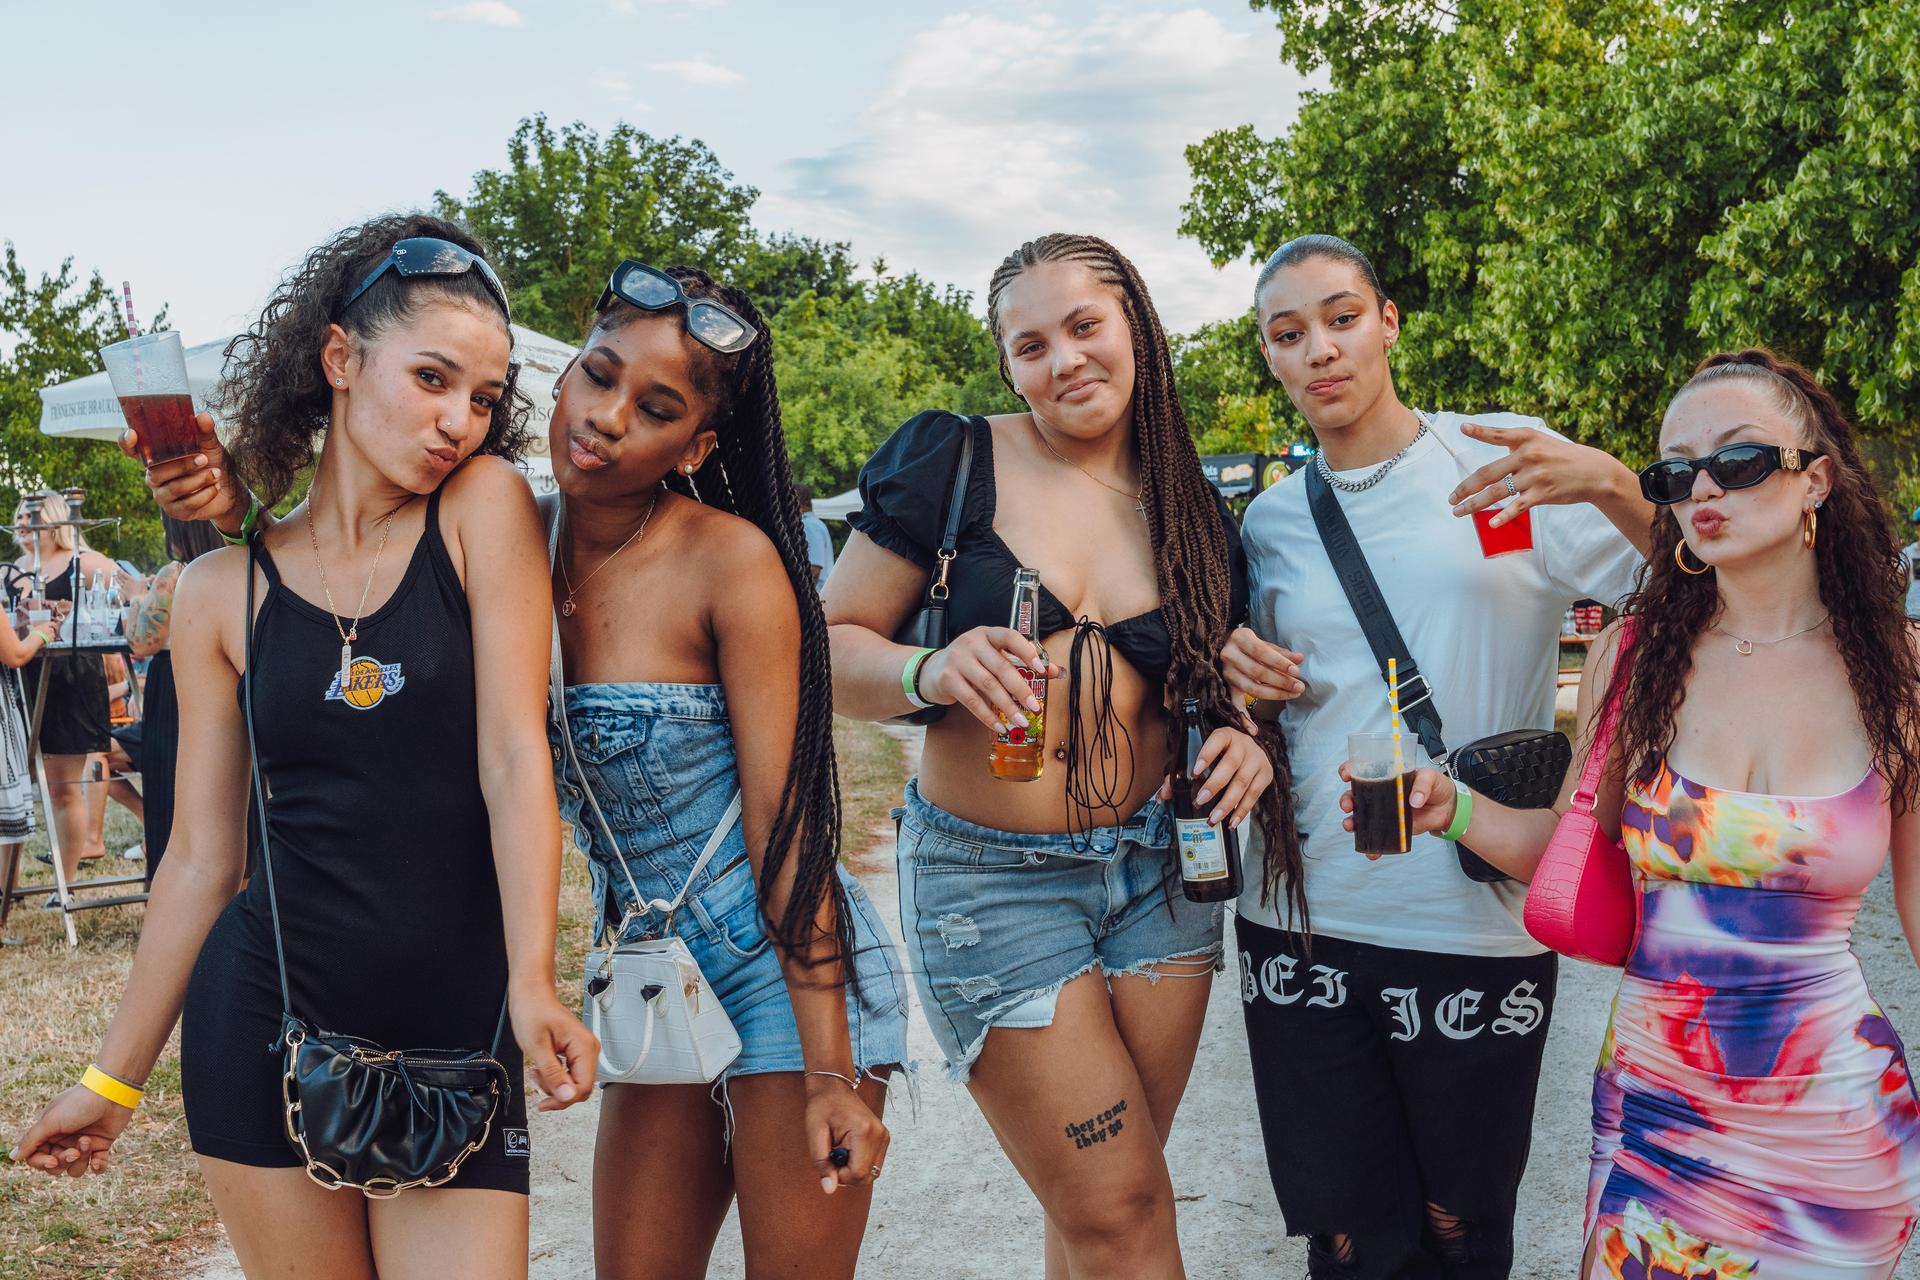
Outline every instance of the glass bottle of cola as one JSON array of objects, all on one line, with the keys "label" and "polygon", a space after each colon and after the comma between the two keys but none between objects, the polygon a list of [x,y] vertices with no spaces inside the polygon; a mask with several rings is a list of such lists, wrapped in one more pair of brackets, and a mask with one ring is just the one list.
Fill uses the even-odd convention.
[{"label": "glass bottle of cola", "polygon": [[1216,902],[1239,897],[1243,884],[1237,831],[1224,820],[1221,826],[1210,826],[1207,820],[1211,807],[1196,804],[1193,797],[1206,780],[1195,776],[1208,731],[1196,699],[1183,700],[1182,727],[1183,747],[1175,760],[1171,783],[1175,854],[1178,859],[1185,898],[1198,902]]},{"label": "glass bottle of cola", "polygon": [[992,776],[1001,780],[1034,781],[1042,776],[1045,758],[1046,657],[1038,634],[1039,580],[1037,571],[1022,567],[1015,574],[1009,627],[1031,642],[1039,654],[1041,670],[1037,672],[1024,666],[1018,668],[1041,709],[1032,712],[1021,706],[1015,719],[996,732],[988,757]]}]

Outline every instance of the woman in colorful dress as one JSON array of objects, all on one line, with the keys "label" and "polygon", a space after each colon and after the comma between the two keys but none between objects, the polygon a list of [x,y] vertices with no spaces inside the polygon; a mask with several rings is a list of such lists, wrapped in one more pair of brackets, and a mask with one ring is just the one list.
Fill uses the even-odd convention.
[{"label": "woman in colorful dress", "polygon": [[[1587,738],[1626,639],[1620,716],[1596,813],[1622,834],[1638,888],[1640,931],[1619,992],[1597,1070],[1584,1280],[1885,1280],[1893,1275],[1920,1210],[1920,1110],[1900,1039],[1869,991],[1849,937],[1863,895],[1891,855],[1896,902],[1912,948],[1920,934],[1920,661],[1902,603],[1906,584],[1898,543],[1865,470],[1853,430],[1832,395],[1804,371],[1761,350],[1709,358],[1668,407],[1657,461],[1641,473],[1645,496],[1660,505],[1647,577],[1588,662],[1579,712]],[[1411,786],[1420,830],[1442,829],[1466,812],[1465,841],[1510,860],[1537,860],[1551,835],[1554,813],[1508,811],[1425,770]]]}]

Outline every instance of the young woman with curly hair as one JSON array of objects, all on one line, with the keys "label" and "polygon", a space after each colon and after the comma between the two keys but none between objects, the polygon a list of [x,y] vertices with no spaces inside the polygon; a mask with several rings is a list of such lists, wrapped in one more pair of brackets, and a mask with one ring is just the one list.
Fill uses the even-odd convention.
[{"label": "young woman with curly hair", "polygon": [[[1920,1209],[1920,1109],[1900,1039],[1868,990],[1849,937],[1862,895],[1891,856],[1896,902],[1915,956],[1920,955],[1920,665],[1902,601],[1907,581],[1898,540],[1868,476],[1853,430],[1833,396],[1806,371],[1761,349],[1710,357],[1671,402],[1660,432],[1660,459],[1641,473],[1646,496],[1660,506],[1646,575],[1590,658],[1579,698],[1584,740],[1591,743],[1596,710],[1611,696],[1622,700],[1595,813],[1624,840],[1639,895],[1640,924],[1596,1073],[1584,1280],[1621,1280],[1653,1274],[1827,1280],[1891,1278]],[[1537,862],[1553,830],[1554,811],[1513,812],[1479,797],[1472,803],[1465,839],[1520,866]],[[1411,785],[1419,830],[1444,827],[1460,809],[1459,788],[1426,770]]]},{"label": "young woman with curly hair", "polygon": [[[1089,236],[1050,235],[1021,246],[993,274],[987,307],[1003,374],[1028,411],[985,418],[925,412],[898,429],[861,472],[862,511],[826,591],[838,709],[849,716],[884,720],[929,704],[952,709],[928,731],[921,770],[907,788],[899,841],[901,913],[927,1016],[954,1077],[965,1081],[1047,1215],[1047,1275],[1166,1277],[1182,1275],[1171,1182],[1162,1151],[1191,1068],[1221,947],[1222,907],[1185,899],[1160,791],[1172,754],[1181,699],[1197,698],[1215,728],[1203,750],[1212,767],[1199,797],[1217,826],[1255,813],[1280,850],[1294,848],[1278,735],[1251,736],[1215,657],[1247,603],[1236,525],[1203,474],[1176,396],[1168,344],[1139,273],[1112,245]],[[955,554],[944,572],[951,642],[929,653],[891,639],[928,593],[959,460],[969,439],[972,447]],[[1024,785],[995,779],[986,762],[996,728],[1037,708],[1021,666],[1049,678],[1041,777]],[[1039,571],[1038,631],[1051,663],[1006,622],[1017,567]]]},{"label": "young woman with curly hair", "polygon": [[[507,299],[475,241],[454,223],[397,215],[352,228],[314,251],[230,350],[235,464],[270,506],[310,464],[314,478],[299,509],[250,543],[199,558],[178,581],[171,631],[181,723],[176,821],[126,991],[85,1082],[55,1097],[13,1153],[46,1173],[101,1172],[183,1007],[181,1073],[190,1140],[239,1261],[249,1275],[518,1277],[526,1274],[528,1172],[522,1056],[556,1108],[589,1095],[597,1045],[553,990],[559,828],[543,722],[549,630],[542,537],[530,489],[505,461],[522,441],[526,407],[513,393]],[[444,1186],[385,1199],[327,1190],[309,1180],[283,1121],[280,992],[267,875],[241,882],[249,851],[249,732],[242,710],[242,682],[250,683],[292,1013],[388,1047],[494,1048],[513,1087],[485,1142]]]},{"label": "young woman with curly hair", "polygon": [[[659,933],[665,922],[643,904],[689,895],[675,925],[741,1036],[742,1048],[718,1086],[608,1083],[602,1098],[593,1182],[596,1273],[606,1280],[703,1276],[730,1203],[737,1199],[749,1276],[852,1277],[889,1137],[880,1120],[888,1077],[906,1061],[905,983],[890,937],[864,892],[842,864],[828,645],[782,431],[770,333],[748,296],[690,268],[657,269],[630,259],[615,268],[581,352],[559,379],[549,445],[560,496],[546,501],[556,549],[552,585],[565,673],[566,743],[553,736],[563,810],[590,862],[600,932]],[[693,864],[737,794],[742,811],[709,863],[696,873]]]}]

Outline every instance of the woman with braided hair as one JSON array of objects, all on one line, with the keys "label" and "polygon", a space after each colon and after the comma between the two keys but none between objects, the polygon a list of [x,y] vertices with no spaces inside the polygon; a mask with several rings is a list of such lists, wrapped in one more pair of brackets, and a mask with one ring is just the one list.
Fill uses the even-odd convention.
[{"label": "woman with braided hair", "polygon": [[[1594,1083],[1593,1144],[1582,1280],[1627,1280],[1659,1275],[1745,1280],[1885,1280],[1893,1275],[1920,1210],[1920,1108],[1900,1038],[1868,989],[1849,937],[1862,895],[1891,858],[1895,900],[1915,957],[1920,957],[1920,663],[1903,603],[1906,575],[1894,530],[1870,481],[1852,427],[1832,395],[1802,368],[1757,349],[1710,357],[1668,405],[1657,460],[1640,474],[1646,497],[1660,506],[1646,576],[1591,653],[1581,691],[1582,726],[1609,697],[1622,699],[1594,813],[1623,839],[1639,897],[1640,929],[1622,981]],[[1464,806],[1451,779],[1426,770],[1412,784],[1419,829],[1435,830],[1466,808],[1472,844],[1523,867],[1538,861],[1554,830],[1555,811],[1514,811],[1484,800]]]},{"label": "woman with braided hair", "polygon": [[[710,1100],[707,1086],[608,1084],[603,1095],[594,1178],[595,1253],[600,1277],[701,1277],[730,1203],[737,1195],[749,1276],[851,1277],[889,1139],[880,1118],[888,1077],[905,1062],[905,984],[887,932],[859,885],[841,864],[828,645],[785,447],[768,330],[747,296],[687,267],[662,271],[629,259],[614,270],[580,354],[559,379],[549,444],[561,496],[546,505],[556,533],[553,575],[571,750],[554,737],[562,808],[588,855],[602,927],[641,936],[661,926],[634,898],[672,900],[693,879],[677,926],[739,1032],[743,1047]],[[692,865],[738,791],[742,816],[703,870]]]},{"label": "woman with braided hair", "polygon": [[[1028,411],[983,419],[924,412],[900,428],[862,470],[856,529],[827,588],[838,709],[856,718],[889,719],[928,704],[959,708],[932,726],[900,819],[901,912],[927,1015],[954,1077],[966,1083],[1046,1213],[1048,1276],[1181,1276],[1172,1187],[1162,1151],[1194,1058],[1221,944],[1222,907],[1186,901],[1169,850],[1171,821],[1159,792],[1174,747],[1171,707],[1196,697],[1216,728],[1203,748],[1211,768],[1199,797],[1217,826],[1255,813],[1282,851],[1293,848],[1279,739],[1249,733],[1215,659],[1246,604],[1236,527],[1204,476],[1174,391],[1168,344],[1139,273],[1113,246],[1089,236],[1049,235],[1021,246],[994,272],[987,303],[1003,375]],[[996,727],[1034,707],[1021,665],[1051,679],[1041,778],[1025,786],[993,779],[985,759]],[[946,570],[951,641],[939,651],[915,650],[890,639],[927,593],[961,456],[969,458],[955,554]],[[1006,623],[1016,567],[1036,568],[1041,582],[1038,628],[1051,664]]]}]

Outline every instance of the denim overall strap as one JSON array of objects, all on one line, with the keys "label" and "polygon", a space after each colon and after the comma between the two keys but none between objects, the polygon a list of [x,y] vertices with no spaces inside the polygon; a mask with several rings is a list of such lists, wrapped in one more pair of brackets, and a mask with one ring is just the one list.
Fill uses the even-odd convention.
[{"label": "denim overall strap", "polygon": [[[726,810],[672,901],[643,896],[599,805],[593,787],[578,760],[566,713],[566,692],[557,611],[550,606],[551,638],[550,669],[550,708],[569,763],[608,848],[609,857],[618,864],[628,884],[635,904],[626,916],[657,912],[665,914],[664,932],[672,932],[674,914],[682,907],[697,877],[721,847],[742,813],[742,795],[736,788]],[[558,550],[559,507],[556,503],[554,520],[549,529],[550,572]],[[622,918],[614,939],[624,935],[629,918]],[[596,934],[604,920],[596,921]]]}]

